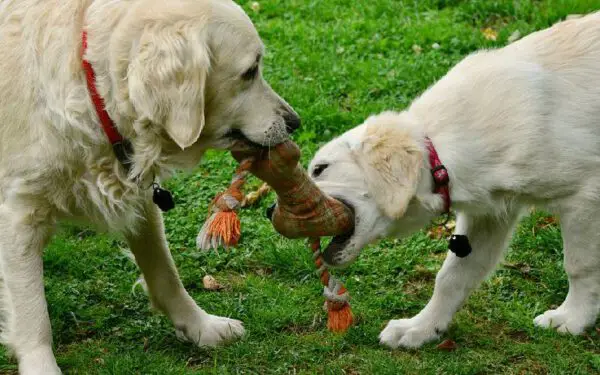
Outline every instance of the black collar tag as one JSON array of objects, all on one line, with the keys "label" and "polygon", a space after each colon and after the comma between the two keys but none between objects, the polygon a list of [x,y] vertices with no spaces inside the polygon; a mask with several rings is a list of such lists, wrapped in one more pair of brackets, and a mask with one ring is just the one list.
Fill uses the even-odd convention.
[{"label": "black collar tag", "polygon": [[167,190],[161,188],[159,184],[153,182],[153,201],[164,213],[174,208],[175,206],[174,200],[171,193]]},{"label": "black collar tag", "polygon": [[[131,142],[124,138],[123,140],[112,144],[115,155],[127,173],[130,171],[132,163],[130,155],[133,155],[133,148]],[[175,207],[174,200],[171,193],[168,190],[162,189],[158,183],[154,182],[152,185],[153,191],[153,201],[164,213]]]},{"label": "black collar tag", "polygon": [[459,235],[453,234],[449,241],[449,250],[453,252],[457,257],[463,258],[469,255],[472,251],[472,249],[467,236],[465,235]]}]

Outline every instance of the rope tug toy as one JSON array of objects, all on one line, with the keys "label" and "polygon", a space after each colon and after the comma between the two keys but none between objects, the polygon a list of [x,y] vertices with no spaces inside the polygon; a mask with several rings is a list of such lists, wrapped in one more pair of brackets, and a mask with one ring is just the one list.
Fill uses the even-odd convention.
[{"label": "rope tug toy", "polygon": [[[328,330],[335,332],[344,332],[352,325],[353,317],[349,302],[350,296],[343,284],[330,275],[322,258],[320,243],[320,237],[347,234],[354,230],[354,215],[351,209],[339,201],[325,195],[313,182],[299,163],[300,151],[295,143],[287,141],[269,150],[247,147],[231,152],[240,164],[229,188],[215,197],[211,206],[211,214],[198,234],[197,242],[198,248],[206,250],[220,246],[234,246],[240,239],[240,222],[235,211],[240,208],[243,196],[240,190],[249,172],[269,185],[277,194],[277,204],[269,215],[272,223],[277,232],[288,238],[310,238],[310,244],[318,274],[323,285],[328,314]],[[259,193],[254,193],[252,197],[260,197]],[[268,190],[262,186],[259,191]]]},{"label": "rope tug toy", "polygon": [[236,212],[241,206],[243,195],[241,189],[245,183],[248,172],[253,160],[250,158],[243,161],[238,167],[227,190],[218,194],[214,197],[209,209],[212,212],[200,230],[197,239],[197,247],[203,250],[216,249],[221,246],[225,248],[236,245],[241,235],[241,225],[240,220]]},{"label": "rope tug toy", "polygon": [[326,299],[326,306],[328,314],[327,326],[330,331],[335,332],[344,332],[353,324],[353,317],[351,308],[349,303],[350,297],[349,293],[341,282],[329,274],[321,256],[320,239],[316,238],[311,240],[310,244],[315,264],[317,268],[317,272],[321,281],[324,286],[324,290],[323,294]]},{"label": "rope tug toy", "polygon": [[249,206],[255,203],[267,194],[270,190],[269,184],[264,183],[255,191],[253,191],[244,196],[241,190],[244,185],[254,158],[248,158],[240,163],[235,172],[234,176],[228,189],[214,197],[209,208],[210,214],[200,230],[197,237],[197,248],[204,250],[216,249],[220,247],[228,248],[237,245],[241,235],[241,224],[237,211],[241,208]]}]

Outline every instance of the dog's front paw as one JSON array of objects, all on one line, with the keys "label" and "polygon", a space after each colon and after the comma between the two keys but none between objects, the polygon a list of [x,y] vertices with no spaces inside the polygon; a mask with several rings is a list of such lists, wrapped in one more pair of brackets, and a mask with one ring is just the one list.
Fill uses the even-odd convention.
[{"label": "dog's front paw", "polygon": [[33,350],[23,356],[19,360],[19,373],[23,375],[36,375],[40,374],[55,375],[61,375],[62,373],[56,362],[54,356],[50,347]]},{"label": "dog's front paw", "polygon": [[428,342],[438,339],[440,335],[440,331],[432,323],[424,321],[418,318],[409,319],[391,320],[379,336],[381,344],[394,348],[402,347],[407,348],[418,348]]},{"label": "dog's front paw", "polygon": [[242,336],[245,333],[242,321],[223,317],[207,314],[192,323],[179,327],[176,332],[178,338],[183,340],[192,342],[201,347],[214,347],[225,342],[231,341]]},{"label": "dog's front paw", "polygon": [[557,331],[561,333],[569,333],[575,335],[582,334],[589,323],[576,314],[572,313],[568,310],[559,308],[555,310],[549,310],[535,318],[533,323],[537,326],[545,328],[556,328]]}]

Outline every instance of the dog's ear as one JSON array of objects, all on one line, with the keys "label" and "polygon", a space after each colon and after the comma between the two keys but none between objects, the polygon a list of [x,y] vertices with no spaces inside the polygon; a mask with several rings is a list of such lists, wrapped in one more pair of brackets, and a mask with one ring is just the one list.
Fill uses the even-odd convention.
[{"label": "dog's ear", "polygon": [[404,215],[412,198],[415,196],[423,164],[423,151],[411,133],[401,128],[398,123],[388,122],[393,118],[388,116],[388,121],[382,122],[377,121],[367,125],[362,139],[353,149],[354,155],[363,172],[369,190],[373,196],[378,207],[383,211],[385,215],[393,219],[398,219]]},{"label": "dog's ear", "polygon": [[139,117],[148,119],[152,122],[163,126],[166,133],[181,149],[185,149],[197,141],[204,126],[204,104],[205,87],[210,64],[208,48],[202,40],[190,40],[178,29],[166,27],[150,28],[143,33],[128,72],[129,97]]}]

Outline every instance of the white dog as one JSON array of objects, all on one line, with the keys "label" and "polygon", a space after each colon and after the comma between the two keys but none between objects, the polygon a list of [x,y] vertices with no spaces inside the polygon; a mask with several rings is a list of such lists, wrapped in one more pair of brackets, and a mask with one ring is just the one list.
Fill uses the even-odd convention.
[{"label": "white dog", "polygon": [[[299,119],[291,107],[275,93],[262,78],[260,68],[263,46],[251,22],[242,9],[230,0],[3,0],[0,4],[0,198],[0,256],[2,308],[5,314],[2,339],[17,355],[21,374],[52,374],[60,372],[52,352],[50,323],[44,293],[42,253],[58,221],[66,219],[81,220],[123,233],[144,275],[152,302],[170,318],[180,334],[196,344],[211,346],[243,334],[242,322],[209,314],[198,307],[182,286],[166,243],[161,214],[152,201],[152,183],[176,168],[196,165],[207,148],[230,148],[238,137],[263,145],[272,145],[287,139],[288,133],[299,126]],[[97,90],[119,134],[130,143],[133,153],[118,158],[99,120],[103,113],[102,105],[95,106],[91,99],[93,88]],[[89,87],[85,77],[91,70],[96,74]],[[89,62],[90,70],[82,69],[82,60]],[[84,31],[87,35],[87,46],[83,47]]]},{"label": "white dog", "polygon": [[[344,265],[354,260],[365,245],[381,237],[406,235],[423,227],[450,203],[457,215],[456,234],[467,236],[472,246],[472,254],[461,258],[450,252],[437,276],[433,296],[424,309],[411,319],[391,320],[380,336],[381,343],[393,347],[415,348],[439,337],[469,294],[496,266],[524,209],[535,203],[559,214],[564,244],[564,264],[569,280],[569,292],[562,305],[535,318],[536,325],[576,335],[595,324],[600,308],[600,147],[600,12],[579,19],[563,22],[501,49],[476,53],[466,58],[402,112],[387,112],[368,118],[365,123],[347,132],[318,151],[310,166],[310,174],[324,191],[354,207],[356,218],[354,232],[335,238],[325,251],[325,258],[330,265]],[[436,151],[449,176],[449,184],[444,187],[438,172],[432,171]],[[449,187],[449,196],[443,191]]]}]

